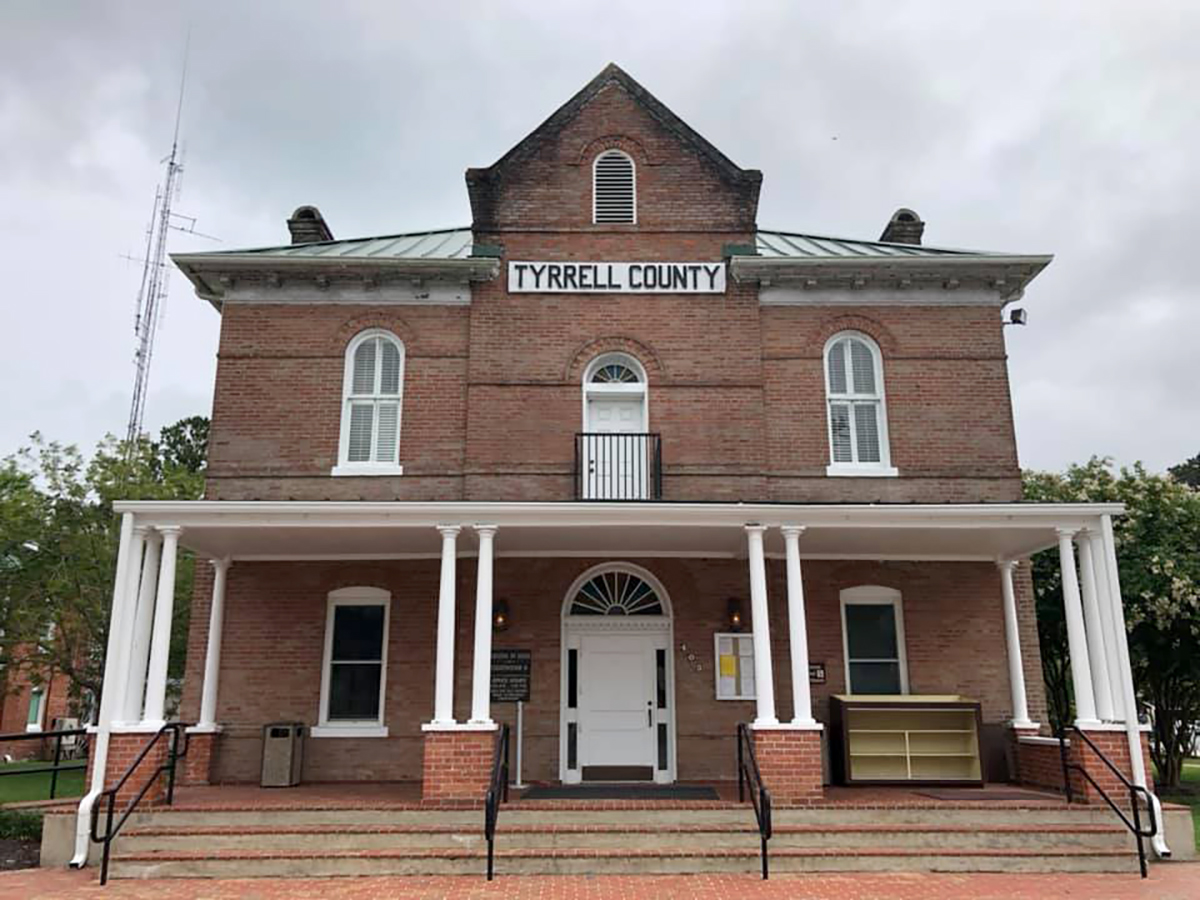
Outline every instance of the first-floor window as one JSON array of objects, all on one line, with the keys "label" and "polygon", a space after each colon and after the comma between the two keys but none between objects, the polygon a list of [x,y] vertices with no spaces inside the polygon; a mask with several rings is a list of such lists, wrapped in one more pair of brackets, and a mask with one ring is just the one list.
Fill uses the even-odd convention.
[{"label": "first-floor window", "polygon": [[899,592],[886,587],[868,586],[841,591],[841,598],[847,689],[849,694],[902,694],[908,691],[901,596]]},{"label": "first-floor window", "polygon": [[42,723],[42,708],[45,694],[43,688],[39,687],[31,689],[26,728],[27,731],[40,731]]},{"label": "first-floor window", "polygon": [[716,687],[718,700],[751,700],[756,698],[754,675],[754,658],[753,639],[751,635],[728,633],[716,633],[715,638],[715,651]]},{"label": "first-floor window", "polygon": [[387,638],[390,616],[390,593],[376,588],[346,588],[330,593],[327,616],[320,716],[320,726],[382,729],[387,656]]}]

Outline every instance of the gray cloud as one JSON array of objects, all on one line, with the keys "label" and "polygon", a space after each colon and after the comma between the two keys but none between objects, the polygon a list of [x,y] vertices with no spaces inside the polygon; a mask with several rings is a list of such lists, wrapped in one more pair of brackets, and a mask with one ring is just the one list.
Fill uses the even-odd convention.
[{"label": "gray cloud", "polygon": [[[1200,59],[1189,42],[1200,26],[1200,8],[1188,3],[937,3],[442,3],[43,3],[7,2],[0,12],[0,251],[6,275],[0,327],[0,453],[14,448],[33,428],[86,444],[124,426],[132,377],[132,314],[139,269],[119,256],[137,253],[170,134],[184,34],[191,29],[192,56],[184,118],[187,166],[179,208],[230,247],[283,243],[285,216],[300,203],[318,203],[339,237],[468,223],[463,170],[493,161],[613,59],[740,164],[765,171],[760,221],[767,226],[873,239],[897,205],[913,206],[928,222],[928,243],[1057,254],[1056,262],[1027,291],[1030,326],[1007,333],[1022,463],[1055,468],[1097,452],[1162,468],[1200,451],[1194,341],[1200,316],[1190,283],[1200,177],[1193,150],[1200,145]],[[156,352],[147,420],[154,427],[209,407],[218,321],[176,276]],[[179,234],[174,251],[214,246]]]}]

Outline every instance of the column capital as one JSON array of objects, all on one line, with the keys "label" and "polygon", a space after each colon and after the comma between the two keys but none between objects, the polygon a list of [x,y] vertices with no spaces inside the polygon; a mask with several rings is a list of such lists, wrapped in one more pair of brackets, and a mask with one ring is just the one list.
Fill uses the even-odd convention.
[{"label": "column capital", "polygon": [[1061,541],[1063,539],[1073,539],[1078,532],[1080,530],[1072,527],[1060,526],[1055,528],[1056,533]]},{"label": "column capital", "polygon": [[461,525],[438,524],[436,527],[438,531],[442,534],[443,538],[454,538],[461,532]]},{"label": "column capital", "polygon": [[141,524],[135,524],[133,527],[133,533],[135,537],[143,540],[154,530],[152,526]]},{"label": "column capital", "polygon": [[996,564],[999,569],[1011,572],[1015,571],[1020,561],[1016,559],[997,559]]},{"label": "column capital", "polygon": [[767,526],[757,523],[748,523],[744,525],[744,530],[749,534],[762,534],[767,530]]},{"label": "column capital", "polygon": [[786,537],[795,537],[797,538],[805,532],[806,526],[795,524],[784,524],[780,526],[781,533]]},{"label": "column capital", "polygon": [[177,525],[164,525],[162,526],[157,526],[157,530],[164,538],[173,536],[178,537],[183,530],[181,526]]},{"label": "column capital", "polygon": [[498,530],[498,526],[494,524],[488,524],[478,523],[472,526],[476,533],[480,536],[494,536]]},{"label": "column capital", "polygon": [[226,570],[232,565],[232,559],[229,557],[213,558],[209,560],[210,565],[216,570]]}]

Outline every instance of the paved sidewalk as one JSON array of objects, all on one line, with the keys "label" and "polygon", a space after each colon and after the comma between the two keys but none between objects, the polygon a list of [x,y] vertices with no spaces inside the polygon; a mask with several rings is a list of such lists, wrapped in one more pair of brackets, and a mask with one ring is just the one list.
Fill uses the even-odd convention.
[{"label": "paved sidewalk", "polygon": [[0,900],[59,900],[82,897],[158,900],[307,900],[397,898],[404,900],[468,900],[498,898],[521,900],[681,900],[688,898],[734,898],[738,900],[883,900],[1051,900],[1056,897],[1077,900],[1200,900],[1200,863],[1157,864],[1146,882],[1134,875],[910,874],[779,875],[766,882],[747,875],[647,876],[596,877],[576,876],[500,877],[489,885],[482,878],[442,877],[313,879],[170,880],[114,881],[102,889],[94,879],[94,873],[32,870],[0,874]]}]

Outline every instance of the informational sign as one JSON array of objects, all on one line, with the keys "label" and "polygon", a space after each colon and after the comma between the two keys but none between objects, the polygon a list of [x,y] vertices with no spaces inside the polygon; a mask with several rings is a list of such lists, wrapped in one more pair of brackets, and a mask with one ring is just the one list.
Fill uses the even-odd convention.
[{"label": "informational sign", "polygon": [[668,293],[721,294],[726,290],[726,268],[723,262],[596,262],[573,261],[545,262],[510,261],[508,265],[508,289],[510,293],[528,292],[545,293]]},{"label": "informational sign", "polygon": [[826,684],[826,667],[824,662],[809,663],[809,673],[810,683],[817,684]]},{"label": "informational sign", "polygon": [[491,660],[491,702],[528,702],[530,698],[531,670],[531,651],[523,649],[505,649],[493,648]]}]

